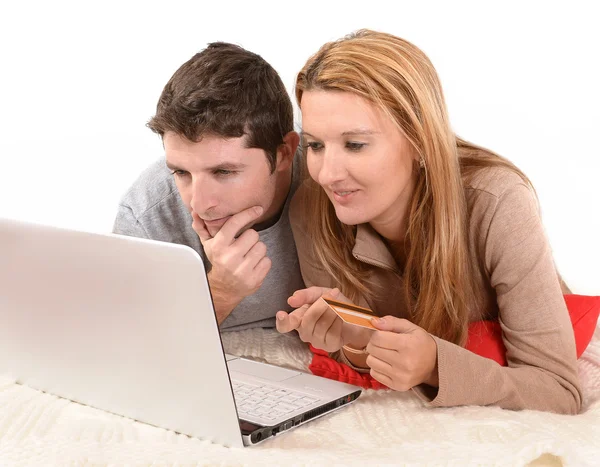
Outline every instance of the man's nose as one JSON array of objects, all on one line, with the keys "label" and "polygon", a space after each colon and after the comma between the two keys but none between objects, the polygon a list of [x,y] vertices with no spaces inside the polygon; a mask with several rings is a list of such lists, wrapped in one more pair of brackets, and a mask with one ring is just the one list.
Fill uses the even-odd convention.
[{"label": "man's nose", "polygon": [[208,183],[197,180],[193,180],[191,188],[191,194],[190,205],[191,209],[199,215],[201,215],[209,211],[217,205],[216,194],[211,188]]}]

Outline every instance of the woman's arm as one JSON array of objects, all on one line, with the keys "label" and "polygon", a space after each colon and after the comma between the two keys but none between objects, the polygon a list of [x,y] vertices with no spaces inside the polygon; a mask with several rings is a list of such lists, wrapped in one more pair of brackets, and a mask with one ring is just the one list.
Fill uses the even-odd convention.
[{"label": "woman's arm", "polygon": [[574,337],[559,279],[533,194],[527,186],[519,183],[512,185],[494,200],[493,205],[487,207],[493,214],[481,217],[489,219],[489,227],[478,249],[497,297],[500,323],[507,352],[508,367],[502,367],[493,361],[474,354],[458,346],[437,338],[439,390],[432,395],[431,388],[416,387],[416,393],[435,406],[475,405],[496,405],[509,409],[532,409],[571,414],[578,413],[581,407],[581,392],[578,379]]}]

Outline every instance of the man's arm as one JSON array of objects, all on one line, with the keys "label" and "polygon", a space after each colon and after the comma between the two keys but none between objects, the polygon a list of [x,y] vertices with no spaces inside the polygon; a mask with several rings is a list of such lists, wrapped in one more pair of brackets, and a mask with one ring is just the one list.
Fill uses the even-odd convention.
[{"label": "man's arm", "polygon": [[[243,222],[251,222],[253,216],[243,215],[237,218],[229,228],[232,232],[220,246],[218,241],[215,248],[210,248],[213,242],[209,241],[209,250],[212,254],[212,262],[205,247],[202,255],[206,267],[207,263],[206,258],[210,262],[211,268],[207,276],[219,325],[224,321],[246,296],[250,295],[258,289],[270,267],[270,262],[267,257],[261,262],[267,251],[263,252],[261,246],[254,248],[258,242],[251,240],[245,247],[243,243],[234,246],[237,241],[234,237],[239,228],[243,227]],[[120,204],[113,227],[113,233],[141,238],[152,239],[143,226],[135,216],[128,205]],[[248,257],[248,253],[253,249],[253,253]],[[225,228],[224,236],[229,231]],[[262,264],[256,271],[258,263]],[[246,237],[253,233],[249,232]]]},{"label": "man's arm", "polygon": [[223,287],[221,283],[212,276],[212,271],[208,273],[208,279],[218,324],[220,325],[242,301],[245,297],[234,296],[233,291]]},{"label": "man's arm", "polygon": [[266,245],[259,240],[259,234],[253,229],[244,230],[247,226],[252,224],[262,213],[262,209],[250,208],[232,216],[215,235],[211,236],[203,222],[196,213],[192,213],[193,222],[192,227],[199,237],[207,258],[210,262],[211,267],[208,278],[219,325],[221,324],[233,310],[244,298],[253,294],[259,289],[271,267],[271,261],[266,255]]}]

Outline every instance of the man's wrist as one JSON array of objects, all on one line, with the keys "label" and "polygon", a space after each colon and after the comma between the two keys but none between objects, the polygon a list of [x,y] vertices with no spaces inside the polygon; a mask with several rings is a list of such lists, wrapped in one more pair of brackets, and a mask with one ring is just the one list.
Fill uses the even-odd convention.
[{"label": "man's wrist", "polygon": [[210,273],[208,275],[209,283],[217,320],[219,325],[226,319],[245,297],[240,297],[233,294],[232,291],[222,287],[213,280]]}]

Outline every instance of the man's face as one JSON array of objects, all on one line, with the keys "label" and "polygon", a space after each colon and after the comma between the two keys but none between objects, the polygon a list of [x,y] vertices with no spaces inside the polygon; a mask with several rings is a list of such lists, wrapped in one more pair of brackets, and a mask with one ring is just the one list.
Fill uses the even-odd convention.
[{"label": "man's face", "polygon": [[211,236],[214,236],[231,216],[253,206],[262,206],[264,214],[253,223],[258,224],[273,215],[272,208],[276,187],[276,176],[272,173],[264,150],[245,147],[246,137],[225,139],[218,136],[204,136],[200,142],[192,142],[172,132],[166,132],[163,138],[167,165],[172,172],[181,198],[191,212],[195,212],[204,222]]}]

